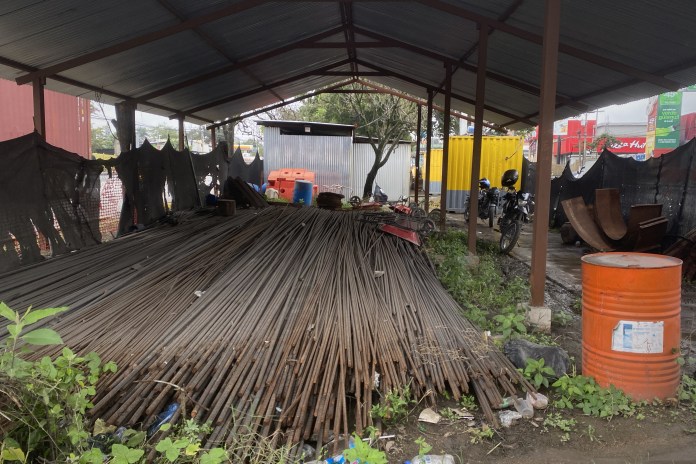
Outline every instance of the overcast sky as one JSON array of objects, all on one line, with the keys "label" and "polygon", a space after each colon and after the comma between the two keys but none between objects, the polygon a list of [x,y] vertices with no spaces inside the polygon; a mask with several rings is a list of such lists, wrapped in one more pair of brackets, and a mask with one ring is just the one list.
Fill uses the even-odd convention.
[{"label": "overcast sky", "polygon": [[[597,115],[599,124],[607,122],[612,123],[647,123],[647,114],[648,98],[620,105],[614,105],[600,109],[596,112],[588,112],[588,119],[594,119]],[[163,124],[173,128],[177,127],[177,120],[170,120],[166,117],[148,114],[136,111],[136,125],[142,126],[143,125],[152,127]],[[684,92],[682,113],[696,112],[696,92]],[[116,117],[113,106],[109,105],[103,105],[104,112],[109,120]],[[104,117],[94,120],[95,125],[104,125]]]}]

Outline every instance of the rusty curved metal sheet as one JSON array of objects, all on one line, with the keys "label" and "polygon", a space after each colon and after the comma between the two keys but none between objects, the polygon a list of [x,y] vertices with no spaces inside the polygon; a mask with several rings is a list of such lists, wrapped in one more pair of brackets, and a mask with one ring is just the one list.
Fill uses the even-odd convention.
[{"label": "rusty curved metal sheet", "polygon": [[640,231],[641,223],[660,217],[662,210],[662,204],[638,204],[630,207],[628,222],[628,233],[622,242],[622,246],[627,249],[633,249],[637,242]]},{"label": "rusty curved metal sheet", "polygon": [[626,235],[628,230],[621,211],[620,193],[618,189],[610,188],[605,189],[595,189],[595,215],[600,228],[609,239],[617,241],[623,239]]},{"label": "rusty curved metal sheet", "polygon": [[568,199],[561,202],[563,209],[571,224],[580,237],[590,246],[600,251],[612,251],[615,249],[608,241],[606,237],[596,224],[585,203],[582,197],[580,196],[574,198]]}]

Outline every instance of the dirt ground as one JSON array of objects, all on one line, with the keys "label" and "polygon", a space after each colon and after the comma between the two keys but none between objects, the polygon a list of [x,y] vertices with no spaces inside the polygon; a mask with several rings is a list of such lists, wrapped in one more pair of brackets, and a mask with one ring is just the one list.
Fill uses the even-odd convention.
[{"label": "dirt ground", "polygon": [[[402,463],[418,454],[418,446],[413,442],[421,436],[433,447],[429,454],[452,454],[457,464],[472,463],[534,464],[543,463],[696,463],[696,414],[686,406],[661,406],[647,406],[642,411],[644,419],[616,417],[610,420],[595,418],[583,415],[581,411],[555,411],[551,405],[546,411],[536,411],[533,420],[521,420],[510,428],[495,429],[493,437],[472,444],[471,426],[481,427],[483,419],[481,412],[475,412],[475,421],[443,419],[439,424],[418,423],[417,418],[423,407],[416,407],[407,420],[393,427],[385,427],[384,434],[396,436],[383,442],[391,441],[388,454],[390,463]],[[564,325],[553,323],[551,336],[570,354],[579,370],[581,351],[581,315],[579,277],[580,257],[585,250],[573,247],[564,251],[551,234],[549,241],[549,274],[553,279],[547,283],[546,302],[553,312],[567,314]],[[683,292],[682,332],[684,356],[694,355],[693,346],[696,329],[696,285],[684,283]],[[522,237],[520,246],[505,263],[505,273],[529,277],[529,268],[525,258],[530,255],[523,249],[530,241],[531,225]],[[555,412],[561,412],[564,418],[572,418],[578,421],[568,440],[563,442],[563,431],[543,425],[544,417]],[[480,236],[496,241],[497,233],[479,223]],[[459,215],[451,215],[449,225],[456,227],[463,227]],[[454,400],[442,400],[437,408],[458,407]],[[556,248],[561,249],[560,256],[550,256]],[[686,365],[692,375],[694,365]]]}]

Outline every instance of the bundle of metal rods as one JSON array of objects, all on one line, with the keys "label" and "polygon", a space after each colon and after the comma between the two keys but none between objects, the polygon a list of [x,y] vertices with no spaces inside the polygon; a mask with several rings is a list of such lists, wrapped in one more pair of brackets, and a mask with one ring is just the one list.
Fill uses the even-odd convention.
[{"label": "bundle of metal rods", "polygon": [[[48,323],[62,335],[66,344],[81,352],[95,351],[120,365],[118,373],[102,378],[91,414],[115,425],[146,426],[172,401],[182,404],[172,420],[193,416],[214,426],[207,445],[231,444],[242,432],[274,437],[278,444],[296,444],[310,440],[321,446],[336,436],[371,425],[370,409],[378,394],[409,384],[414,394],[432,402],[437,394],[448,391],[457,399],[472,388],[489,422],[497,423],[493,409],[502,403],[503,397],[532,388],[482,333],[462,316],[459,307],[440,284],[426,255],[418,248],[395,237],[381,234],[371,225],[358,221],[356,214],[304,208],[269,208],[228,218],[212,217],[186,220],[175,226],[164,226],[0,278],[0,298],[13,307],[71,304],[72,310]],[[57,348],[48,348],[37,354],[55,354]]]}]

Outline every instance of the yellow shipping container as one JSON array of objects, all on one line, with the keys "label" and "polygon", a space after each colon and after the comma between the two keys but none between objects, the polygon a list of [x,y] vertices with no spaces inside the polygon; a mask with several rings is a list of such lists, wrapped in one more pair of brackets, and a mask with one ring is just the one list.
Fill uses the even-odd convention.
[{"label": "yellow shipping container", "polygon": [[[520,189],[521,183],[523,156],[523,141],[522,137],[504,136],[483,136],[480,172],[479,178],[488,177],[492,187],[501,187],[501,176],[507,169],[517,169],[520,174],[520,179],[515,187]],[[471,164],[473,149],[473,136],[454,136],[449,139],[450,147],[448,177],[448,211],[463,212],[471,183]],[[442,149],[432,149],[431,166],[430,191],[432,195],[441,193],[442,167]]]}]

